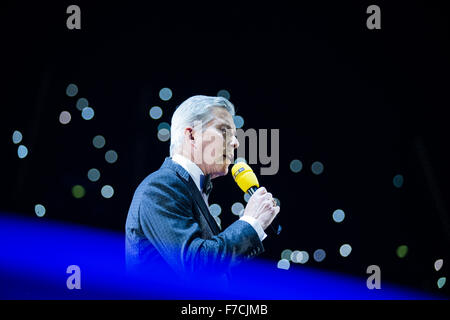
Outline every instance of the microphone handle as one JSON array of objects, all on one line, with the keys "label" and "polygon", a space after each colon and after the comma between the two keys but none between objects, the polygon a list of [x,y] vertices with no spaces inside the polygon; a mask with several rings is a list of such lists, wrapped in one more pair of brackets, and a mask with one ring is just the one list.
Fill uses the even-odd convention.
[{"label": "microphone handle", "polygon": [[[281,231],[281,227],[279,224],[277,227],[277,231],[273,225],[273,221],[274,222],[273,220],[271,225],[270,223],[270,227],[274,235],[279,235],[279,234]],[[256,192],[257,188],[256,186],[251,186],[247,191],[247,193],[251,196]]]},{"label": "microphone handle", "polygon": [[247,192],[251,197],[256,191],[258,189],[254,186],[250,187],[247,191]]}]

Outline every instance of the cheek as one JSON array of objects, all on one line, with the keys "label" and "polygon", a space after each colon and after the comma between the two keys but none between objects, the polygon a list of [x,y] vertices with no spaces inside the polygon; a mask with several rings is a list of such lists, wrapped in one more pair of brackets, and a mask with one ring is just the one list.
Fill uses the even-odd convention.
[{"label": "cheek", "polygon": [[224,152],[224,142],[222,137],[215,137],[215,139],[209,143],[208,149],[213,150],[214,150],[214,157],[216,157],[218,158],[223,156]]},{"label": "cheek", "polygon": [[221,167],[222,169],[224,161],[223,156],[225,154],[224,149],[224,140],[222,136],[217,134],[209,134],[204,136],[204,139],[202,145],[203,150],[202,151],[203,155],[203,159],[209,164],[214,166],[218,168]]}]

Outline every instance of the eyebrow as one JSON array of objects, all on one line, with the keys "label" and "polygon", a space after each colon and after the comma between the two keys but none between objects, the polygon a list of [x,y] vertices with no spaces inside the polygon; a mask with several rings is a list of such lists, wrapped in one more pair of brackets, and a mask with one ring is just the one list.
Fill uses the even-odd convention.
[{"label": "eyebrow", "polygon": [[[221,122],[216,126],[221,127],[226,127],[228,129],[234,129],[226,122]],[[236,132],[235,129],[234,131]]]},{"label": "eyebrow", "polygon": [[232,129],[230,125],[229,126],[228,122],[220,121],[217,125],[218,127],[223,126],[228,127],[226,128]]}]

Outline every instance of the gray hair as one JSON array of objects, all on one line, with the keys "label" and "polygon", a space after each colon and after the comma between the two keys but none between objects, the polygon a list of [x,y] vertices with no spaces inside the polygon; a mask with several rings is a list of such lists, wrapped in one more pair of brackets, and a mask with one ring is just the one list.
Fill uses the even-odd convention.
[{"label": "gray hair", "polygon": [[182,144],[184,134],[184,130],[186,127],[193,126],[195,122],[201,122],[203,132],[206,128],[205,124],[212,120],[214,118],[211,108],[216,107],[220,107],[225,108],[233,117],[235,114],[235,109],[233,104],[227,99],[223,97],[211,96],[197,95],[189,98],[179,105],[172,116],[171,125],[170,157],[174,155],[175,150]]}]

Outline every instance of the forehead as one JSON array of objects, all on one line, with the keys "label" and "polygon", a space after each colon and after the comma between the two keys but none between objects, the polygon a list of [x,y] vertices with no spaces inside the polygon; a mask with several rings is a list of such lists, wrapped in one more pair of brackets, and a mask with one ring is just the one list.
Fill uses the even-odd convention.
[{"label": "forehead", "polygon": [[232,117],[230,113],[224,108],[220,107],[215,107],[213,110],[214,115],[215,113],[215,118],[213,122],[214,125],[225,125],[231,128],[235,128],[234,122]]}]

